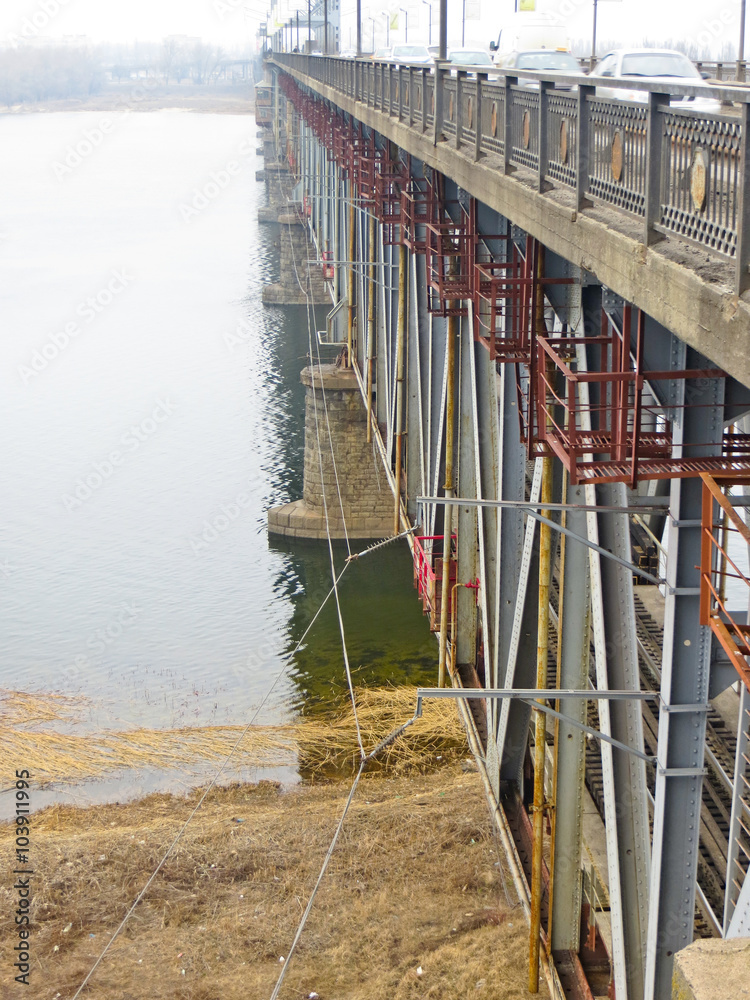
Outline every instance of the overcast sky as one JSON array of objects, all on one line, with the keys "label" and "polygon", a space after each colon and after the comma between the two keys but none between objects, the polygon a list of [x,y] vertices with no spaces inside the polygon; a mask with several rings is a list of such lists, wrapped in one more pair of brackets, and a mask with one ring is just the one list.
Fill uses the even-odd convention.
[{"label": "overcast sky", "polygon": [[[254,39],[257,26],[269,5],[268,0],[0,0],[0,38],[6,40],[32,30],[41,35],[86,35],[92,40],[160,39],[169,34],[197,35],[223,45],[241,44]],[[598,38],[602,43],[618,40],[624,43],[680,37],[695,41],[700,48],[711,47],[717,55],[725,42],[736,46],[739,30],[740,0],[721,0],[711,5],[702,0],[598,0]],[[538,10],[562,14],[573,38],[588,39],[591,35],[593,0],[537,0]],[[471,34],[481,35],[486,45],[506,11],[513,11],[513,0],[467,0],[467,9],[481,12],[481,22],[471,23]],[[412,11],[412,41],[418,25],[421,33],[426,33],[426,6],[413,0],[362,0],[363,23],[371,13],[376,16],[386,7],[395,11],[402,5]],[[463,0],[447,0],[453,19],[460,16]],[[286,0],[291,9],[307,10],[307,0]],[[433,25],[437,23],[438,0],[433,0]]]}]

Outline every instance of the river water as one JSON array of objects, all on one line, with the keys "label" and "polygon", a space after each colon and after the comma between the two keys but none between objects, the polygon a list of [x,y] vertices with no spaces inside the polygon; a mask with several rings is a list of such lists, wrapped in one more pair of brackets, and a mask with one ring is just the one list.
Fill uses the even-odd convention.
[{"label": "river water", "polygon": [[[298,379],[309,344],[305,310],[263,307],[261,285],[277,276],[276,227],[256,222],[265,194],[254,173],[260,166],[253,116],[161,112],[146,114],[39,114],[0,117],[1,262],[0,315],[2,334],[0,463],[3,473],[0,579],[2,650],[0,688],[85,695],[89,709],[80,724],[98,729],[244,723],[259,704],[331,585],[327,546],[268,542],[264,524],[267,507],[301,496],[304,394]],[[360,683],[434,681],[435,649],[412,587],[408,549],[400,542],[354,565],[345,578],[342,601],[351,664]],[[341,645],[334,608],[329,606],[275,688],[258,721],[284,720],[344,687]],[[124,775],[82,793],[118,797],[128,790]],[[134,789],[174,783],[175,775],[140,775]]]}]

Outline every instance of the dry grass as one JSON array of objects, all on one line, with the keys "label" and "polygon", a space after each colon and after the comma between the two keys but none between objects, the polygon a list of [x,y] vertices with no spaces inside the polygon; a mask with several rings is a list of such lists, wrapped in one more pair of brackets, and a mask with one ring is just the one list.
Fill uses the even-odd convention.
[{"label": "dry grass", "polygon": [[[74,733],[55,730],[54,722],[71,722],[84,703],[57,695],[34,695],[5,691],[0,702],[0,749],[6,760],[22,760],[38,784],[93,779],[121,769],[181,769],[200,762],[217,763],[225,758],[243,731],[243,726],[219,726]],[[320,773],[352,766],[358,758],[355,724],[350,704],[346,702],[327,713],[308,717],[290,725],[256,726],[248,731],[232,760],[239,767],[259,767],[300,763],[305,774]],[[382,754],[380,767],[418,769],[427,767],[439,753],[445,760],[466,754],[464,734],[452,703],[436,700],[425,705],[424,716]],[[360,689],[357,693],[358,714],[366,751],[412,716],[416,700],[415,688]]]},{"label": "dry grass", "polygon": [[[508,906],[498,865],[500,857],[478,776],[454,765],[436,773],[396,777],[364,776],[281,994],[284,1000],[298,1000],[314,991],[323,1000],[400,1000],[474,997],[478,1000],[526,998],[527,930],[521,911]],[[285,790],[269,783],[214,789],[82,995],[89,1000],[252,1000],[269,997],[341,812],[349,784],[325,783]],[[51,807],[33,817],[32,988],[12,984],[12,933],[3,933],[0,948],[4,999],[69,1000],[197,800],[198,791],[185,798],[157,794],[135,803],[91,808]],[[7,863],[0,893],[2,913],[11,913],[13,876]],[[12,831],[6,824],[0,835],[7,844]]]}]

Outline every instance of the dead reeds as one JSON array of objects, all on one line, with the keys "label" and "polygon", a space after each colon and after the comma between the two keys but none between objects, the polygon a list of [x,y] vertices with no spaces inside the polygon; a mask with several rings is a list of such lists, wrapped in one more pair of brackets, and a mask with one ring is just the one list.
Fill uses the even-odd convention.
[{"label": "dead reeds", "polygon": [[[35,695],[5,691],[0,702],[0,749],[7,760],[23,760],[38,785],[53,782],[78,782],[125,769],[167,770],[223,762],[243,732],[244,726],[212,726],[165,729],[144,728],[99,732],[75,731],[76,714],[85,702],[57,695]],[[306,776],[350,769],[359,761],[354,715],[348,702],[285,725],[253,726],[246,732],[232,758],[233,766],[244,768],[298,765]],[[425,704],[423,715],[406,733],[383,751],[377,766],[398,770],[421,769],[440,759],[446,762],[466,753],[464,734],[453,703],[440,701]],[[417,692],[411,686],[357,690],[357,712],[365,748],[367,752],[413,715]],[[65,732],[54,726],[62,721]]]}]

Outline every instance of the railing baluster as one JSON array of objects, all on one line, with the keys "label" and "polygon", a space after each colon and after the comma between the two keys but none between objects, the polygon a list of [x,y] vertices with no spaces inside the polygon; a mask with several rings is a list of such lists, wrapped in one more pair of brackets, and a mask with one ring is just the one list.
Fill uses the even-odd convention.
[{"label": "railing baluster", "polygon": [[576,169],[576,203],[578,211],[590,206],[592,202],[588,199],[591,146],[591,135],[588,98],[594,96],[595,90],[594,86],[580,85],[578,91]]},{"label": "railing baluster", "polygon": [[504,81],[503,124],[504,158],[503,170],[506,175],[512,173],[515,168],[511,165],[513,145],[513,94],[512,87],[517,84],[517,77],[506,75]]},{"label": "railing baluster", "polygon": [[644,243],[648,246],[661,240],[663,236],[653,228],[661,221],[661,187],[663,144],[663,118],[660,108],[669,106],[669,95],[650,92],[648,96],[648,114],[646,126],[645,175]]},{"label": "railing baluster", "polygon": [[748,273],[748,265],[750,261],[750,191],[747,187],[750,183],[750,157],[748,153],[748,139],[750,132],[750,104],[742,103],[740,109],[740,124],[741,130],[739,154],[737,158],[737,186],[738,198],[736,264],[735,286],[736,294],[740,295],[750,287],[750,279]]},{"label": "railing baluster", "polygon": [[460,149],[462,142],[463,118],[463,87],[467,74],[462,70],[458,70],[456,78],[455,127],[456,125],[455,144],[455,148]]},{"label": "railing baluster", "polygon": [[549,190],[551,186],[546,179],[549,161],[548,146],[548,98],[549,90],[555,86],[547,81],[541,81],[539,93],[538,124],[538,189],[540,193]]},{"label": "railing baluster", "polygon": [[483,84],[488,78],[486,73],[477,73],[476,88],[476,97],[474,113],[475,140],[474,155],[474,160],[479,161],[481,154],[483,119],[482,121]]},{"label": "railing baluster", "polygon": [[435,64],[434,75],[434,121],[433,144],[437,145],[443,138],[445,82],[448,70],[445,68],[451,64],[447,61],[438,60]]}]

